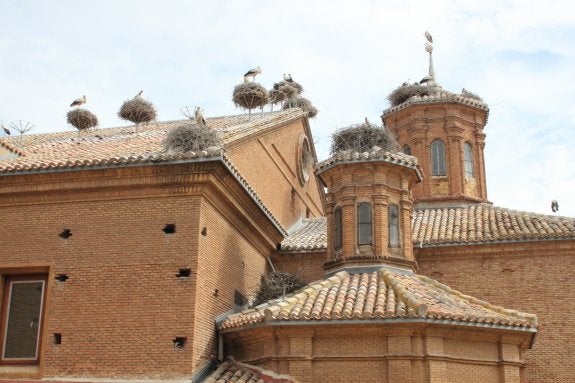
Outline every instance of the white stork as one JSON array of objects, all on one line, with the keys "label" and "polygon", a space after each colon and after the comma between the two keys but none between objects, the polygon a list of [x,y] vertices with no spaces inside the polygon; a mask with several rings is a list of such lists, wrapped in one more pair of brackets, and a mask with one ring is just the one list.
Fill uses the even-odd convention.
[{"label": "white stork", "polygon": [[138,93],[133,99],[140,99],[142,98],[143,90],[140,90]]},{"label": "white stork", "polygon": [[429,43],[433,43],[433,39],[431,35],[428,31],[425,31],[425,36]]},{"label": "white stork", "polygon": [[194,115],[194,119],[196,123],[196,124],[206,126],[206,121],[203,114],[203,109],[199,108],[201,107],[196,107],[195,110]]},{"label": "white stork", "polygon": [[7,135],[11,135],[11,133],[9,129],[5,127],[3,123],[2,122],[1,126],[3,130],[6,134]]},{"label": "white stork", "polygon": [[559,209],[558,201],[554,199],[553,201],[552,199],[551,206],[552,212],[556,213]]},{"label": "white stork", "polygon": [[86,95],[84,95],[80,98],[78,98],[73,101],[70,105],[70,107],[78,107],[83,104],[86,103]]},{"label": "white stork", "polygon": [[293,78],[292,78],[291,74],[285,74],[284,72],[283,78],[284,76],[284,81],[289,82],[293,82]]},{"label": "white stork", "polygon": [[252,69],[248,71],[244,74],[244,83],[253,82],[255,81],[255,76],[261,73],[262,71],[260,67],[259,66],[256,68]]}]

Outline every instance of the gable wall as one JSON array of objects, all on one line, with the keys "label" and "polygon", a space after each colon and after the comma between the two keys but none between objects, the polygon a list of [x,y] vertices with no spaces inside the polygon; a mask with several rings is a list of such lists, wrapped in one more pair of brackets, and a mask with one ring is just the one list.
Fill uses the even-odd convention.
[{"label": "gable wall", "polygon": [[[234,143],[226,147],[227,153],[242,175],[254,189],[266,205],[285,228],[290,228],[300,217],[318,217],[323,215],[323,208],[316,179],[312,174],[306,184],[302,186],[298,178],[298,158],[300,151],[300,140],[305,134],[305,130],[303,120],[297,120],[280,127],[269,130],[264,133]],[[314,144],[310,140],[310,145]],[[305,210],[309,209],[309,213]]]},{"label": "gable wall", "polygon": [[575,319],[571,313],[571,308],[575,306],[575,285],[573,281],[573,271],[575,267],[575,241],[543,241],[506,244],[415,249],[419,267],[418,273],[426,275],[464,293],[500,306],[530,313],[536,314],[539,322],[539,329],[533,348],[526,353],[527,367],[525,371],[526,382],[568,382],[575,381],[575,372],[572,368],[572,357],[575,353]]}]

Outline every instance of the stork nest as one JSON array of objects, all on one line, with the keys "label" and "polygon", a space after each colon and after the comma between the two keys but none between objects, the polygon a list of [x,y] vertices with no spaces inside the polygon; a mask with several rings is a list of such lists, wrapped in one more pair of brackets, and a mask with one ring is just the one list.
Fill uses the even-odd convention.
[{"label": "stork nest", "polygon": [[118,113],[118,116],[123,119],[130,121],[136,124],[148,122],[155,120],[157,116],[157,112],[152,103],[141,98],[133,98],[135,99],[126,100],[123,104]]},{"label": "stork nest", "polygon": [[278,90],[282,90],[286,93],[292,93],[287,97],[292,97],[299,94],[303,93],[303,89],[304,90],[302,85],[294,81],[287,81],[283,80],[273,85],[274,89]]},{"label": "stork nest", "polygon": [[277,89],[272,89],[269,91],[269,95],[270,103],[273,104],[277,104],[287,99],[286,94],[281,91]]},{"label": "stork nest", "polygon": [[307,114],[307,118],[313,118],[318,115],[318,111],[308,99],[303,97],[298,97],[288,100],[283,106],[284,110],[294,107],[300,108],[304,110]]},{"label": "stork nest", "polygon": [[88,110],[79,108],[72,110],[67,113],[67,122],[76,128],[80,131],[82,131],[98,126],[98,121],[97,117],[93,113]]},{"label": "stork nest", "polygon": [[217,147],[221,146],[221,139],[216,131],[205,126],[192,123],[185,123],[176,127],[169,131],[163,143],[166,151],[177,152],[183,153],[193,151],[195,152],[204,150],[210,147]]},{"label": "stork nest", "polygon": [[415,83],[413,84],[409,84],[403,85],[397,88],[390,93],[387,98],[391,105],[393,107],[401,104],[409,99],[414,96],[420,96],[420,97],[428,95],[431,93],[431,88],[427,86],[423,86],[419,84]]},{"label": "stork nest", "polygon": [[233,101],[236,106],[242,107],[246,109],[253,109],[258,107],[262,107],[268,103],[270,99],[269,94],[266,88],[259,84],[252,82],[236,85],[233,91]]},{"label": "stork nest", "polygon": [[295,275],[288,273],[275,271],[271,273],[266,277],[262,279],[261,285],[255,295],[253,306],[257,306],[258,305],[279,297],[284,294],[284,286],[285,288],[285,295],[305,286],[306,284]]},{"label": "stork nest", "polygon": [[400,151],[400,147],[391,131],[385,128],[366,122],[366,123],[355,125],[337,130],[332,136],[332,141],[330,150],[331,156],[339,152],[351,150],[361,152],[371,151],[374,147],[378,147],[388,151]]}]

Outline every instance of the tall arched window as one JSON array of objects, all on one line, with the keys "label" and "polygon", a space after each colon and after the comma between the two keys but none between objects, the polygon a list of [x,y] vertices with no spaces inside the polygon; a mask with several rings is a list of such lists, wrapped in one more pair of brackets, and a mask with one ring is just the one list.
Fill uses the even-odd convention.
[{"label": "tall arched window", "polygon": [[436,139],[431,144],[431,154],[432,172],[432,176],[446,176],[445,151],[445,146],[442,140]]},{"label": "tall arched window", "polygon": [[473,178],[474,176],[474,171],[473,152],[471,144],[465,141],[464,146],[464,172],[466,177]]},{"label": "tall arched window", "polygon": [[371,207],[370,203],[364,202],[366,203],[360,203],[357,208],[357,223],[358,241],[358,245],[368,245],[372,244],[372,226]]},{"label": "tall arched window", "polygon": [[334,247],[336,250],[341,248],[342,246],[342,212],[340,207],[337,207],[334,211]]},{"label": "tall arched window", "polygon": [[407,145],[403,147],[403,153],[409,155],[411,155],[412,154],[411,149],[412,148],[408,145]]},{"label": "tall arched window", "polygon": [[394,204],[390,204],[388,207],[388,213],[389,235],[389,246],[394,247],[399,246],[399,212],[398,205]]}]

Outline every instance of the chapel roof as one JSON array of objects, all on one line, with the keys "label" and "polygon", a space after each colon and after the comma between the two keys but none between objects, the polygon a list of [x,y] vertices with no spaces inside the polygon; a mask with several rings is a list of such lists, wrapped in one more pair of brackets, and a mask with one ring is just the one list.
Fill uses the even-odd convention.
[{"label": "chapel roof", "polygon": [[206,383],[249,383],[296,383],[298,381],[288,375],[280,375],[268,370],[255,366],[231,360],[226,360],[215,369],[203,382]]},{"label": "chapel roof", "polygon": [[[73,131],[6,137],[0,137],[0,147],[11,152],[15,156],[4,156],[0,163],[0,175],[42,170],[79,169],[104,166],[120,166],[124,164],[152,163],[186,159],[190,160],[221,155],[221,147],[196,152],[178,153],[167,152],[164,148],[163,142],[168,131],[173,128],[189,122],[189,120],[176,120],[178,121],[155,122],[123,127],[103,128],[80,133]],[[207,126],[218,131],[225,146],[269,128],[274,127],[304,117],[306,112],[295,108],[284,111],[266,114],[262,117],[255,115],[248,119],[248,115],[242,115],[208,118]]]},{"label": "chapel roof", "polygon": [[281,249],[288,251],[306,251],[323,250],[326,248],[327,240],[327,222],[325,218],[321,217],[322,218],[304,218],[296,225],[288,231],[288,235],[281,244]]},{"label": "chapel roof", "polygon": [[388,270],[384,268],[376,271],[352,274],[346,271],[341,271],[328,278],[313,283],[283,298],[276,299],[239,313],[230,315],[221,324],[221,330],[228,331],[255,326],[267,325],[276,323],[309,324],[344,323],[355,322],[359,324],[371,321],[386,323],[406,323],[419,322],[444,323],[485,327],[495,327],[519,330],[535,331],[537,324],[536,316],[496,306],[464,294],[434,280],[411,272]]},{"label": "chapel roof", "polygon": [[316,165],[316,172],[321,173],[330,168],[338,164],[360,162],[385,162],[400,165],[414,170],[421,181],[423,174],[416,157],[399,152],[390,151],[376,147],[375,147],[370,151],[361,152],[353,150],[342,151],[338,152],[329,158],[321,162]]}]

